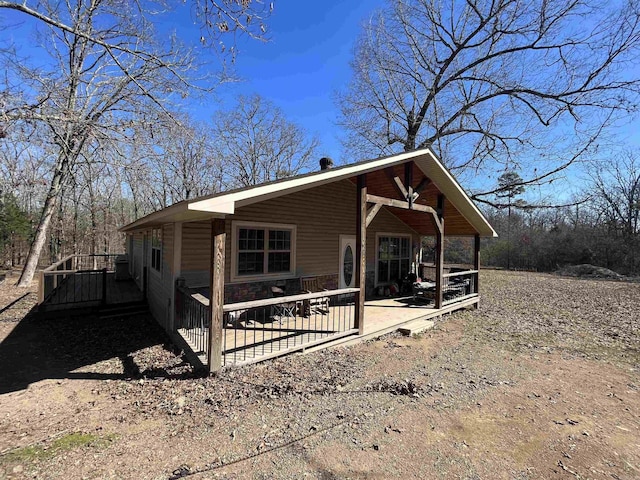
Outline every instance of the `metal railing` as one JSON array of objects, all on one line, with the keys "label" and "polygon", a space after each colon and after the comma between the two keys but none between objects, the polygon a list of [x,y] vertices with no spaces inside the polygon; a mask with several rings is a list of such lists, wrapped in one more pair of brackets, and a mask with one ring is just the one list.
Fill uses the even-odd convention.
[{"label": "metal railing", "polygon": [[[355,311],[355,294],[360,290],[352,288],[303,294],[223,305],[224,315],[222,329],[222,366],[228,366],[254,362],[310,347],[339,337],[358,333],[354,327]],[[208,356],[210,350],[209,341],[210,311],[208,298],[186,287],[176,287],[176,329],[188,342],[196,354]]]},{"label": "metal railing", "polygon": [[74,266],[75,270],[100,270],[105,269],[109,272],[115,271],[115,262],[116,258],[124,254],[78,254],[73,256]]},{"label": "metal railing", "polygon": [[177,286],[175,299],[176,315],[176,328],[188,342],[193,351],[198,355],[202,354],[208,357],[209,353],[209,335],[208,335],[210,320],[210,316],[209,299],[198,293],[192,292],[189,288],[181,286]]},{"label": "metal railing", "polygon": [[264,359],[307,348],[339,337],[358,333],[354,326],[355,312],[355,294],[360,290],[355,288],[348,288],[335,290],[301,294],[255,301],[224,305],[223,346],[223,365],[248,363],[258,358]]},{"label": "metal railing", "polygon": [[457,302],[478,294],[478,270],[463,270],[461,271],[452,271],[443,275],[443,303],[445,305]]},{"label": "metal railing", "polygon": [[40,278],[38,295],[39,303],[57,304],[91,302],[97,301],[106,302],[106,294],[107,284],[106,279],[107,273],[115,271],[115,258],[123,254],[103,254],[93,255],[78,254],[67,256],[40,272]]}]

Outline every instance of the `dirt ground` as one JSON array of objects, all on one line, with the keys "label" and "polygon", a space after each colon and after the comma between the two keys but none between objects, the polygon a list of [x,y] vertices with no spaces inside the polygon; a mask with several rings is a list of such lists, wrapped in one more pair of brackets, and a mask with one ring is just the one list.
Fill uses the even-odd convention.
[{"label": "dirt ground", "polygon": [[84,317],[37,320],[25,315],[36,300],[31,293],[7,309],[1,309],[26,293],[11,286],[11,278],[0,289],[0,478],[260,479],[427,478],[496,479],[640,479],[640,283],[588,280],[529,273],[483,271],[480,282],[482,299],[480,309],[456,313],[437,321],[435,328],[415,339],[393,335],[358,345],[279,359],[205,378],[193,371],[149,318],[100,319]]}]

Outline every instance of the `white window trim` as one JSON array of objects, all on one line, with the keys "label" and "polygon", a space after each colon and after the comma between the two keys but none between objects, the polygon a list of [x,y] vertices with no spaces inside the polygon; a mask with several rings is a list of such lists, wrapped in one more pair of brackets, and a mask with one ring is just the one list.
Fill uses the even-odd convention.
[{"label": "white window trim", "polygon": [[[297,226],[293,224],[283,224],[243,221],[232,221],[231,238],[231,256],[230,283],[241,283],[255,281],[285,279],[296,277],[296,248]],[[238,232],[240,228],[263,228],[283,230],[291,230],[291,249],[290,270],[287,272],[271,273],[264,273],[257,275],[237,275],[238,251]],[[265,257],[265,262],[267,262],[268,257]],[[268,242],[268,238],[265,238],[265,242]]]},{"label": "white window trim", "polygon": [[379,237],[390,237],[405,238],[409,238],[409,260],[411,265],[411,260],[413,253],[412,238],[412,234],[402,233],[376,232],[374,249],[375,247],[375,269],[374,286],[385,286],[390,284],[387,282],[379,282],[378,279],[379,252]]}]

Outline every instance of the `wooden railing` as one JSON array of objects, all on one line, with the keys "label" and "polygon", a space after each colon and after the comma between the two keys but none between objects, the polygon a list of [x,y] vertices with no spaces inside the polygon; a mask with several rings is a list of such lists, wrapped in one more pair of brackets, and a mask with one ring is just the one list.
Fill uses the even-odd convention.
[{"label": "wooden railing", "polygon": [[99,254],[95,255],[75,254],[66,257],[40,272],[38,297],[40,305],[46,301],[53,304],[89,302],[98,301],[106,302],[106,277],[107,273],[115,271],[115,259],[123,254]]},{"label": "wooden railing", "polygon": [[360,291],[355,287],[335,290],[301,294],[261,300],[224,305],[224,325],[222,339],[223,365],[248,363],[258,358],[264,359],[308,348],[318,344],[344,336],[357,333],[354,323],[355,317],[355,294]]},{"label": "wooden railing", "polygon": [[[354,306],[355,294],[360,290],[353,288],[347,288],[313,293],[309,293],[223,305],[223,326],[221,334],[222,366],[242,364],[264,359],[307,348],[332,339],[357,333],[354,327]],[[185,287],[176,287],[176,327],[197,354],[208,356],[210,351],[209,339],[210,311],[208,298]]]}]

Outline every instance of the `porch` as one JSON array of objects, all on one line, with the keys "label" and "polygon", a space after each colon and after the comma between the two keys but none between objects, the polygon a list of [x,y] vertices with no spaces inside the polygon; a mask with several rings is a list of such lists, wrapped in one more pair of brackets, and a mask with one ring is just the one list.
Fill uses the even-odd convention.
[{"label": "porch", "polygon": [[123,273],[120,268],[116,271],[118,258],[123,258],[123,254],[75,254],[67,256],[40,272],[38,296],[38,308],[40,312],[58,311],[82,308],[89,308],[108,307],[139,304],[144,301],[144,296],[133,280],[129,278],[125,264]]},{"label": "porch", "polygon": [[348,342],[369,339],[391,332],[414,321],[431,319],[467,307],[476,307],[479,301],[476,270],[444,274],[443,289],[446,300],[436,307],[436,297],[430,300],[418,295],[403,295],[394,297],[370,299],[364,302],[364,315],[366,322],[360,327],[357,323],[356,307],[358,288],[341,289],[223,305],[223,321],[217,333],[210,330],[211,317],[209,291],[205,288],[191,289],[183,286],[176,288],[176,332],[204,367],[216,362],[211,353],[218,358],[220,367],[235,366],[258,362],[298,351],[324,348],[343,341]]}]

